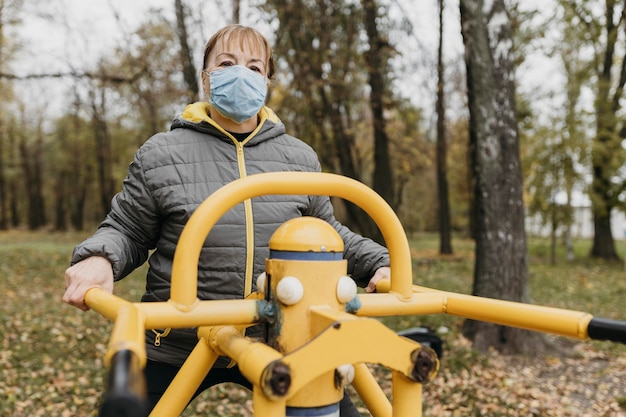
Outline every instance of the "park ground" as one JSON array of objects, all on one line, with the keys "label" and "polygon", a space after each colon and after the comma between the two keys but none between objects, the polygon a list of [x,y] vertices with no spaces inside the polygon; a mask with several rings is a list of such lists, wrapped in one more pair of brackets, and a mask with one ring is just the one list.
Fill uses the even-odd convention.
[{"label": "park ground", "polygon": [[[63,275],[73,246],[83,238],[84,233],[0,232],[0,276],[3,288],[0,314],[0,417],[60,416],[95,416],[106,375],[102,363],[111,328],[111,324],[94,312],[83,313],[62,303]],[[418,326],[427,326],[441,332],[445,345],[441,369],[434,381],[424,387],[424,416],[595,416],[615,417],[626,416],[626,346],[604,342],[580,341],[554,336],[546,336],[556,349],[541,357],[503,356],[495,352],[478,354],[460,334],[461,318],[442,316],[384,318],[384,323],[395,330]],[[588,312],[600,317],[626,320],[626,274],[623,263],[609,263],[587,259],[589,241],[576,242],[576,260],[568,263],[560,252],[556,265],[549,265],[549,246],[546,240],[530,239],[529,248],[531,297],[533,303]],[[473,248],[471,240],[454,239],[454,256],[438,256],[436,236],[423,234],[411,239],[415,282],[422,286],[463,293],[471,292],[473,260]],[[203,394],[188,407],[182,417],[213,416],[252,416],[251,394],[231,384],[223,384]],[[143,290],[144,266],[117,285],[116,293],[126,299],[138,300]],[[370,368],[388,393],[390,385],[389,371],[376,366]],[[357,406],[363,407],[356,396]],[[362,407],[365,416],[370,414]]]}]

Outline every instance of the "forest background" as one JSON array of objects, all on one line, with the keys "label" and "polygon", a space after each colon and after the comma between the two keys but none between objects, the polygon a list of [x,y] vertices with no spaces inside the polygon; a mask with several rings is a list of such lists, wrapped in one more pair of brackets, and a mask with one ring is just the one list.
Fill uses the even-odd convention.
[{"label": "forest background", "polygon": [[[139,11],[136,4],[131,19],[120,13],[130,7],[112,1],[81,13],[72,2],[31,2],[24,0],[3,0],[1,5],[0,132],[0,229],[80,231],[93,227],[108,211],[134,151],[151,135],[167,128],[169,122],[186,104],[203,98],[198,85],[199,61],[205,40],[215,29],[230,21],[247,23],[267,32],[275,46],[278,74],[268,99],[292,133],[317,148],[324,169],[360,180],[382,195],[399,216],[407,232],[438,230],[443,254],[452,254],[451,233],[473,238],[476,243],[473,295],[528,302],[528,261],[524,221],[527,213],[540,218],[551,232],[553,260],[558,236],[562,237],[572,257],[571,229],[574,196],[585,195],[592,204],[594,233],[590,256],[618,260],[611,228],[611,214],[624,206],[624,140],[626,133],[622,105],[626,73],[626,17],[624,3],[555,1],[536,10],[530,2],[462,0],[457,4],[433,3],[437,24],[414,25],[411,18],[428,14],[410,1],[290,1],[190,3],[179,0]],[[496,326],[479,326],[470,320],[463,332],[469,339],[485,341],[477,348],[526,353],[542,343],[524,332],[512,332]],[[382,241],[382,236],[368,216],[350,203],[336,202],[338,217],[353,230]],[[20,35],[22,28],[66,35],[61,53],[47,46],[49,41],[29,45]],[[104,12],[113,17],[114,32],[100,31]],[[445,22],[457,21],[464,46],[457,52],[459,30],[444,30]],[[528,57],[542,57],[552,65],[528,65]],[[434,59],[423,41],[437,39]],[[425,30],[435,26],[435,36]]]},{"label": "forest background", "polygon": [[[189,102],[203,98],[196,84],[204,44],[215,29],[235,19],[259,28],[274,41],[280,69],[269,100],[291,133],[316,147],[326,170],[342,173],[374,186],[374,136],[365,51],[373,49],[365,35],[363,7],[355,2],[309,2],[310,13],[295,15],[288,2],[265,2],[261,7],[254,2],[183,2],[178,16],[174,1],[144,2],[100,2],[95,5],[66,1],[2,0],[0,20],[0,229],[18,228],[63,230],[93,228],[107,213],[112,195],[118,190],[134,151],[155,132],[167,129],[170,121]],[[379,179],[393,194],[394,205],[408,232],[438,229],[435,147],[435,129],[437,9],[437,2],[381,1],[378,19],[380,69],[385,87],[383,101],[391,177]],[[526,128],[528,160],[536,159],[533,149],[546,141],[546,136],[560,137],[564,121],[561,106],[566,87],[563,71],[555,57],[561,44],[547,33],[542,14],[528,8],[533,4],[526,3],[524,12],[516,5],[511,9],[520,16],[517,34],[534,33],[535,37],[520,45],[518,70],[524,83],[517,91],[529,109],[521,116]],[[444,41],[447,148],[452,230],[469,235],[471,187],[466,94],[458,5],[451,3],[446,10]],[[343,220],[358,230],[368,229],[353,215]],[[582,147],[579,171],[588,172]],[[527,179],[534,175],[532,167],[524,173]],[[576,138],[590,145],[591,137]],[[306,28],[306,33],[298,33],[296,25]]]},{"label": "forest background", "polygon": [[[408,233],[437,231],[442,255],[453,253],[451,234],[476,243],[472,294],[528,302],[528,256],[523,222],[526,215],[537,216],[551,234],[551,261],[556,262],[556,244],[563,241],[569,261],[575,254],[570,231],[574,201],[581,197],[592,204],[595,234],[587,255],[615,261],[618,257],[610,227],[611,212],[623,210],[625,121],[622,106],[626,72],[626,3],[613,0],[532,2],[463,0],[452,2],[349,0],[187,1],[103,2],[0,0],[0,230],[10,230],[2,236],[15,241],[13,230],[89,232],[105,215],[136,149],[155,132],[167,129],[171,119],[189,103],[203,98],[197,82],[204,42],[216,29],[233,20],[257,27],[273,41],[278,62],[278,75],[270,92],[269,105],[277,111],[289,132],[316,147],[325,170],[353,177],[375,188],[397,212]],[[541,339],[499,327],[476,329],[469,320],[463,326],[463,335],[488,342],[478,349],[528,353],[542,344]],[[337,211],[342,221],[357,231],[380,239],[374,227],[356,207],[337,201]],[[623,317],[623,311],[612,311],[611,316]]]}]

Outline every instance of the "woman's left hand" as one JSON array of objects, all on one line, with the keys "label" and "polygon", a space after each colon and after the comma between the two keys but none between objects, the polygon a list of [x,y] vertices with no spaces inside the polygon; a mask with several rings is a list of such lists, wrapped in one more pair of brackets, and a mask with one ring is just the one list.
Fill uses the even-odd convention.
[{"label": "woman's left hand", "polygon": [[365,292],[372,293],[376,291],[376,285],[380,280],[385,279],[390,279],[390,267],[382,267],[377,269],[375,273],[370,280],[368,284],[365,288]]}]

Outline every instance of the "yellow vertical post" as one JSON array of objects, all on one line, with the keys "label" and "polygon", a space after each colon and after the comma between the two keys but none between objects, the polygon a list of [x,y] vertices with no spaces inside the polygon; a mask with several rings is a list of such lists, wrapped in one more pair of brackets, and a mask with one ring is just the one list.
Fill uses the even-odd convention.
[{"label": "yellow vertical post", "polygon": [[172,382],[151,413],[149,417],[166,417],[177,416],[181,414],[204,379],[217,359],[218,355],[211,349],[204,338],[201,338],[185,362]]},{"label": "yellow vertical post", "polygon": [[373,417],[392,417],[392,406],[379,384],[364,363],[354,364],[355,376],[352,385],[364,403],[367,408],[371,413]]},{"label": "yellow vertical post", "polygon": [[130,350],[136,355],[139,360],[141,369],[145,366],[146,360],[146,353],[144,341],[144,324],[143,317],[138,308],[134,305],[128,302],[120,303],[111,335],[107,352],[104,359],[105,365],[109,366],[112,357],[118,352],[122,350]]},{"label": "yellow vertical post", "polygon": [[254,386],[253,393],[253,399],[254,417],[285,417],[286,413],[286,400],[274,400],[269,398],[263,394],[262,389],[258,386]]},{"label": "yellow vertical post", "polygon": [[393,370],[392,373],[392,387],[393,409],[393,417],[422,417],[422,385],[411,380],[398,371]]}]

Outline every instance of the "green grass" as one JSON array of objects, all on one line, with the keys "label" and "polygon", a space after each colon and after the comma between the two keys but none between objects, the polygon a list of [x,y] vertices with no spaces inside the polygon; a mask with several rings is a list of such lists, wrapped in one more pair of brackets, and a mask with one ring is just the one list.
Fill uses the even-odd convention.
[{"label": "green grass", "polygon": [[[111,330],[111,323],[94,313],[83,314],[78,310],[63,303],[61,299],[64,288],[63,272],[68,265],[73,246],[85,236],[74,234],[55,234],[15,232],[2,232],[0,236],[0,275],[2,282],[3,301],[0,310],[1,349],[0,354],[0,415],[9,417],[34,416],[80,416],[95,415],[95,411],[105,379],[102,362]],[[127,298],[137,298],[143,285],[140,270],[134,278],[118,288],[120,295]]]},{"label": "green grass", "polygon": [[[73,246],[86,236],[80,234],[0,232],[0,277],[2,284],[2,303],[0,309],[0,417],[41,416],[94,416],[106,376],[102,362],[112,325],[94,312],[84,313],[61,302],[64,285],[63,273],[68,264]],[[530,246],[530,290],[533,303],[589,312],[597,316],[626,320],[626,308],[623,300],[626,293],[626,274],[622,264],[588,260],[589,241],[576,242],[577,260],[568,263],[561,252],[556,266],[549,265],[549,241],[532,240]],[[473,246],[471,240],[453,240],[455,255],[444,257],[437,255],[437,237],[432,235],[421,235],[411,241],[416,285],[463,293],[471,293],[473,262]],[[452,344],[462,322],[460,318],[442,315],[385,318],[384,322],[394,330],[425,324],[433,328],[447,327],[450,331],[445,340]],[[202,396],[183,416],[214,415],[221,406],[221,415],[229,415],[224,411],[232,401],[232,394],[224,387]],[[116,293],[126,299],[138,300],[143,291],[145,270],[144,266],[116,286]],[[468,347],[448,352],[447,366],[462,369],[466,363],[481,361]],[[597,348],[620,353],[626,352],[623,346],[606,343],[596,343]],[[236,399],[238,411],[247,397]]]}]

